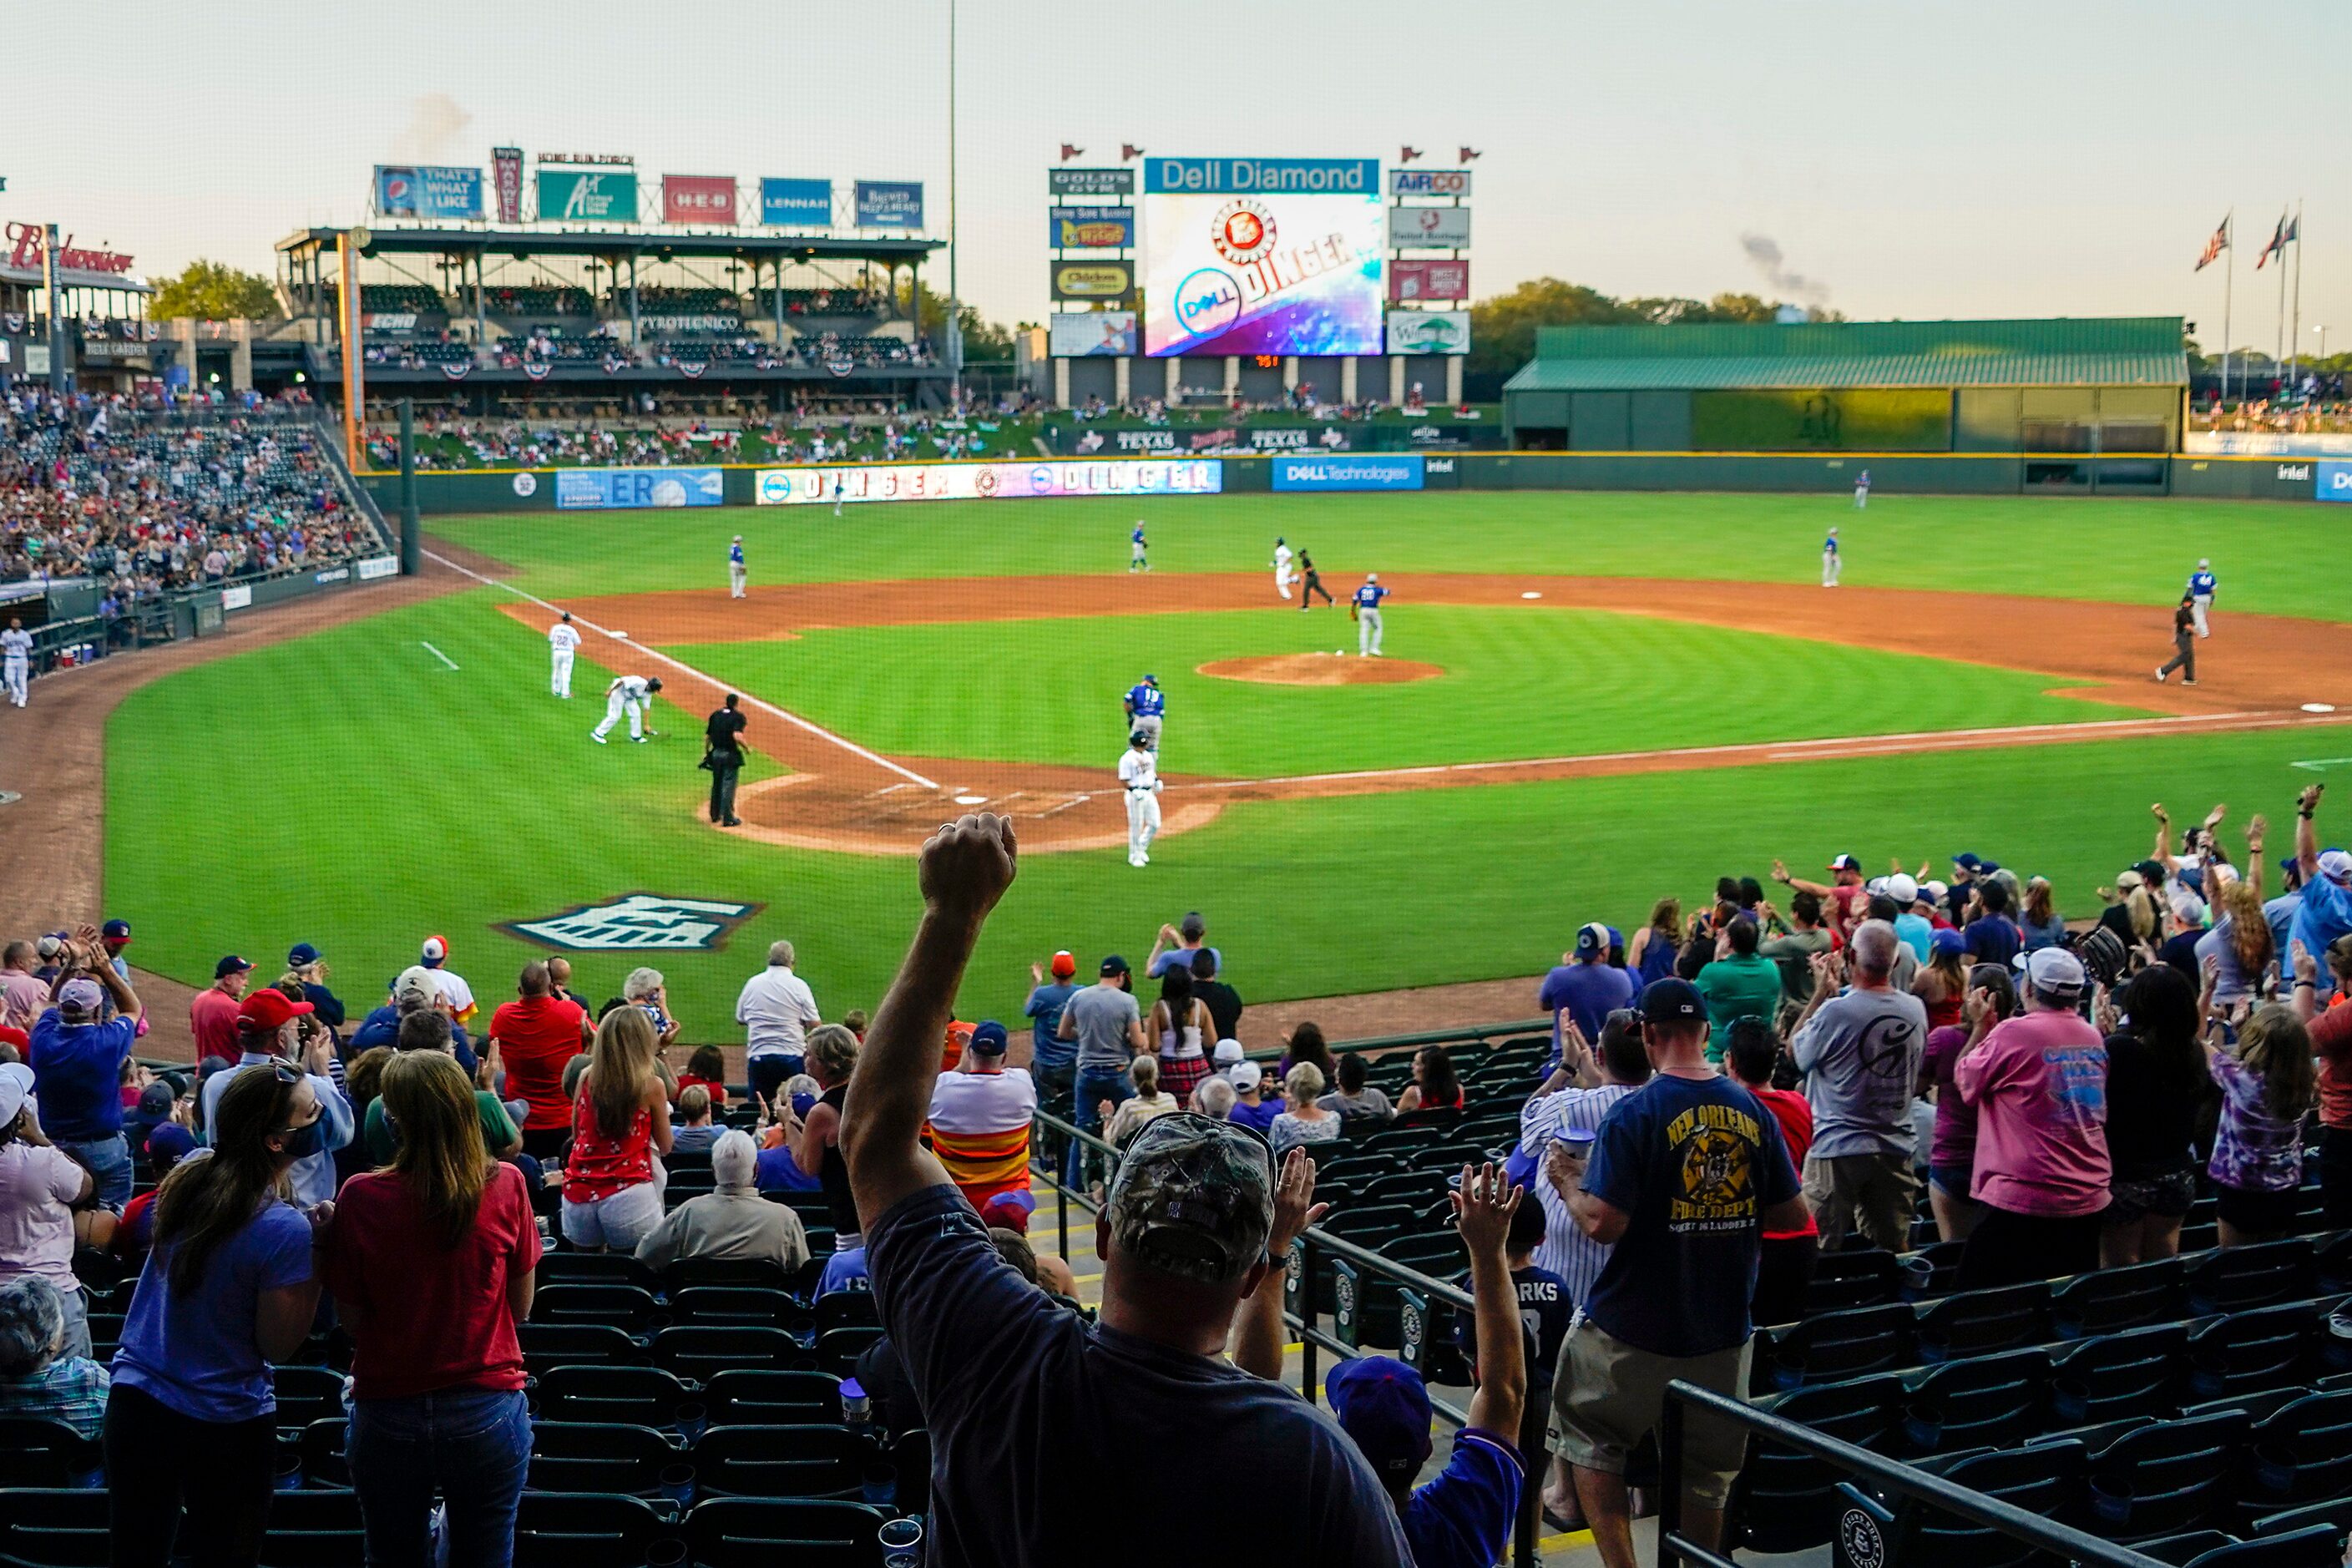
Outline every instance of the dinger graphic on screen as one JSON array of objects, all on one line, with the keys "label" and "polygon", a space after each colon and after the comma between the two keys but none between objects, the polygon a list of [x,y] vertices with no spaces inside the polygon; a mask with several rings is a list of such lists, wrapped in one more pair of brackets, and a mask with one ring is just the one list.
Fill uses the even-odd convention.
[{"label": "dinger graphic on screen", "polygon": [[1151,356],[1199,354],[1376,354],[1381,352],[1385,222],[1375,160],[1292,161],[1156,159],[1147,162],[1143,204],[1145,353]]}]

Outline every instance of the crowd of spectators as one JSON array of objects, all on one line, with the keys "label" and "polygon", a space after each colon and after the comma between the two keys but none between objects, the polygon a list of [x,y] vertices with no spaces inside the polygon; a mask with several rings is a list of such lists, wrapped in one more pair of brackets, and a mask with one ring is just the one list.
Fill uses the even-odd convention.
[{"label": "crowd of spectators", "polygon": [[[1923,1181],[1968,1289],[2170,1257],[2195,1194],[2212,1190],[2224,1247],[2284,1235],[2310,1158],[2333,1226],[2352,1221],[2352,854],[2321,847],[2315,784],[2273,870],[2263,816],[2229,834],[2221,805],[2180,835],[2159,805],[2152,846],[2070,923],[2049,885],[1972,852],[1873,878],[1843,854],[1815,881],[1773,862],[1787,913],[1757,879],[1724,878],[1691,917],[1664,899],[1633,938],[1592,921],[1539,987],[1556,1051],[1520,1110],[1517,1142],[1461,1172],[1452,1199],[1474,1311],[1458,1332],[1475,1382],[1468,1418],[1435,1478],[1423,1374],[1378,1354],[1345,1360],[1328,1375],[1328,1414],[1285,1387],[1279,1258],[1317,1219],[1317,1167],[1349,1129],[1460,1115],[1468,1092],[1444,1047],[1420,1048],[1393,1097],[1304,1022],[1269,1070],[1237,1043],[1245,1005],[1199,912],[1160,928],[1141,964],[1059,952],[1032,969],[1023,1031],[955,1016],[973,946],[1017,867],[1010,825],[971,816],[935,835],[919,861],[924,910],[899,974],[874,1013],[828,1011],[780,941],[737,1000],[749,1082],[734,1089],[717,1047],[692,1048],[658,970],[635,968],[593,1009],[561,958],[525,964],[508,1000],[484,1005],[434,935],[372,1008],[346,1007],[317,948],[297,943],[272,983],[230,954],[189,1007],[200,1063],[159,1076],[133,1059],[148,1026],[119,921],[0,946],[0,1415],[50,1418],[102,1439],[110,1469],[115,1561],[162,1563],[183,1515],[232,1563],[256,1560],[275,1474],[272,1370],[333,1333],[351,1372],[349,1462],[374,1560],[421,1561],[436,1494],[453,1561],[503,1562],[531,1442],[519,1336],[548,1248],[816,1270],[816,1292],[870,1290],[882,1330],[856,1367],[888,1426],[929,1431],[933,1559],[1069,1560],[1117,1527],[1135,1435],[1284,1480],[1249,1510],[1197,1510],[1174,1526],[1186,1550],[1320,1563],[1492,1563],[1529,1484],[1555,1524],[1586,1523],[1610,1568],[1633,1563],[1628,1468],[1675,1378],[1744,1395],[1754,1327],[1801,1317],[1816,1256],[1851,1236],[1903,1253]],[[1069,1139],[1065,1183],[1098,1183],[1102,1307],[1076,1310],[1068,1264],[1026,1244],[1040,1110],[1097,1134],[1120,1154],[1110,1171]],[[1694,1414],[1687,1428],[1684,1530],[1717,1542],[1745,1447],[1738,1427]],[[96,1345],[77,1260],[110,1251],[139,1276],[115,1345]]]},{"label": "crowd of spectators", "polygon": [[2190,401],[2189,428],[2200,431],[2297,433],[2352,431],[2352,401],[2347,401],[2343,372],[2305,371],[2293,380],[2275,374],[2257,374],[2250,382],[2241,377],[2232,390],[2237,395],[2225,402],[2218,386]]},{"label": "crowd of spectators", "polygon": [[0,405],[0,581],[47,578],[98,578],[120,605],[152,599],[173,591],[346,559],[377,547],[373,529],[348,508],[312,426],[295,420],[231,416],[215,422],[184,423],[127,399],[18,387]]},{"label": "crowd of spectators", "polygon": [[[1023,400],[1012,398],[956,410],[914,411],[894,403],[850,412],[804,410],[778,415],[747,414],[730,419],[653,416],[634,425],[593,418],[484,418],[429,411],[417,426],[417,466],[420,470],[604,465],[665,467],[728,462],[831,462],[1009,456],[1028,450],[1038,428]],[[383,469],[398,466],[396,434],[378,428],[366,437],[370,463]]]}]

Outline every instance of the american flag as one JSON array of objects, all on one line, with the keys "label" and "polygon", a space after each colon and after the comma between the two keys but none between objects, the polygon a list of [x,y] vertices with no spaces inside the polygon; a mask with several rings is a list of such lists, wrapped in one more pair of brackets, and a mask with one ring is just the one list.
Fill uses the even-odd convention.
[{"label": "american flag", "polygon": [[2230,247],[2231,218],[2226,216],[2207,243],[2192,271],[2200,271],[2217,259],[2221,252]]}]

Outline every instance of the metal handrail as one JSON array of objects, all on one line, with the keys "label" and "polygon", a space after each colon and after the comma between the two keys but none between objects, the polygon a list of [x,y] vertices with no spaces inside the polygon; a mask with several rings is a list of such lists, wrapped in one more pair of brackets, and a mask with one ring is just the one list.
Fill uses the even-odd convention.
[{"label": "metal handrail", "polygon": [[[1658,1533],[1659,1568],[1679,1568],[1685,1560],[1707,1568],[1738,1568],[1729,1556],[1690,1540],[1682,1531],[1682,1479],[1686,1406],[1698,1408],[1882,1487],[1903,1502],[1893,1529],[1900,1535],[1913,1512],[1925,1506],[1990,1529],[2036,1547],[2061,1560],[2098,1568],[2161,1568],[2156,1559],[1812,1429],[1716,1391],[1677,1378],[1667,1384],[1658,1431],[1663,1484]],[[1856,1513],[1875,1531],[1877,1521],[1864,1510],[1848,1510],[1849,1520]]]},{"label": "metal handrail", "polygon": [[[1331,1042],[1333,1050],[1375,1053],[1467,1040],[1484,1043],[1506,1036],[1549,1032],[1553,1026],[1552,1017],[1547,1016],[1531,1019],[1496,1024],[1446,1028]],[[1286,1047],[1278,1047],[1245,1052],[1248,1060],[1279,1059]]]}]

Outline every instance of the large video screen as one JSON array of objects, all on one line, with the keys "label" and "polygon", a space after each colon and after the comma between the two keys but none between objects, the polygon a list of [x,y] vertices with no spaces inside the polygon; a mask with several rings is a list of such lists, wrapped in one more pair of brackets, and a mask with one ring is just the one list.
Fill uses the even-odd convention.
[{"label": "large video screen", "polygon": [[1252,354],[1377,355],[1382,352],[1385,222],[1375,161],[1313,161],[1306,163],[1169,159],[1147,163],[1143,216],[1144,352],[1149,356]]}]

